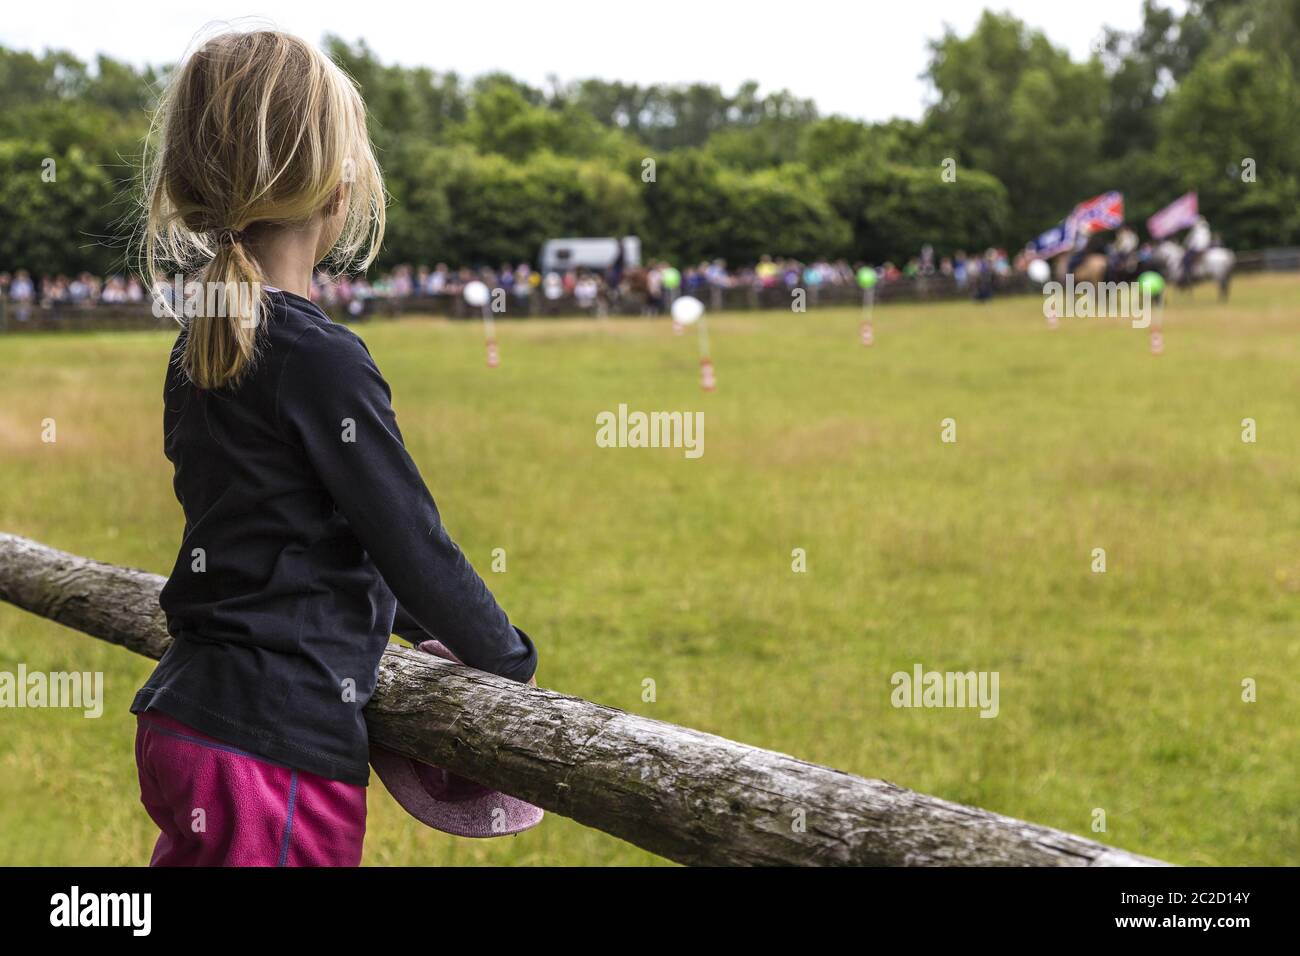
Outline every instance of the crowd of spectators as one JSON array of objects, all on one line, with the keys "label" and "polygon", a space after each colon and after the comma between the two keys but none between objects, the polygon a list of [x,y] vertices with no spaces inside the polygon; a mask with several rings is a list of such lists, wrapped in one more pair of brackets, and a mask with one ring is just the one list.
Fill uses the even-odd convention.
[{"label": "crowd of spectators", "polygon": [[[608,270],[574,269],[542,273],[527,263],[505,263],[497,268],[401,265],[372,279],[361,276],[332,276],[319,271],[312,282],[311,297],[326,308],[361,315],[367,310],[367,301],[459,297],[469,282],[480,281],[510,299],[546,305],[564,302],[585,313],[604,314],[633,300],[642,314],[661,314],[675,295],[686,294],[706,298],[716,290],[848,289],[856,286],[859,267],[843,259],[806,261],[764,255],[758,262],[733,269],[722,259],[706,260],[680,269],[658,259],[639,267],[616,266]],[[15,306],[19,321],[34,306],[75,308],[146,303],[145,287],[135,275],[113,275],[103,278],[86,273],[34,277],[21,268],[13,273],[0,272],[0,298]],[[958,290],[981,298],[991,294],[995,278],[1012,274],[1013,266],[1004,250],[991,249],[970,256],[963,252],[937,258],[928,244],[900,267],[890,260],[876,267],[878,280],[887,286],[902,281],[941,277]],[[1023,264],[1018,256],[1013,268],[1022,272]]]},{"label": "crowd of spectators", "polygon": [[20,269],[12,273],[0,271],[0,296],[13,303],[50,306],[59,304],[84,305],[137,303],[146,301],[144,289],[138,277],[115,275],[103,278],[84,272],[71,277],[64,275],[33,277],[25,270]]},{"label": "crowd of spectators", "polygon": [[[764,256],[756,263],[732,270],[723,259],[706,260],[680,270],[666,262],[653,260],[642,267],[604,270],[574,269],[543,274],[527,263],[480,269],[452,268],[443,263],[428,267],[401,266],[371,282],[364,278],[338,278],[318,273],[313,283],[312,298],[328,307],[343,307],[360,314],[367,299],[401,299],[460,295],[467,284],[477,280],[511,298],[528,299],[537,296],[551,302],[572,298],[580,310],[598,312],[631,295],[643,301],[645,313],[660,314],[674,293],[706,297],[712,290],[856,287],[858,268],[843,259],[805,262],[791,258]],[[1005,250],[991,248],[970,256],[961,251],[937,259],[929,245],[901,267],[890,260],[875,268],[880,282],[887,283],[936,277],[947,279],[960,291],[970,291],[978,298],[989,294],[994,279],[1011,275],[1014,268]]]}]

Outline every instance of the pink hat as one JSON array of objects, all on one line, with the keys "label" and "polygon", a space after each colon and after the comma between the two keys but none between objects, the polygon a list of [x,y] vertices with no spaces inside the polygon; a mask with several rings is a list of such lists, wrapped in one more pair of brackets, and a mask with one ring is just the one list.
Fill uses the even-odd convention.
[{"label": "pink hat", "polygon": [[[537,825],[545,814],[542,809],[444,770],[372,745],[370,752],[370,763],[389,792],[406,811],[426,825],[450,834],[467,837],[491,837],[515,834]],[[418,645],[419,650],[459,663],[459,659],[439,641],[429,640]]]}]

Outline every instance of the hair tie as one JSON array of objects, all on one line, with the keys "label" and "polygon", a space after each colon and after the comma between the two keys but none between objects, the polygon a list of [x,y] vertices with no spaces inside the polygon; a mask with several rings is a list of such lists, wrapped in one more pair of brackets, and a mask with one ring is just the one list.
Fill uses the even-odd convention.
[{"label": "hair tie", "polygon": [[217,240],[218,246],[233,245],[237,243],[243,242],[246,237],[243,231],[232,229],[223,229],[218,231]]}]

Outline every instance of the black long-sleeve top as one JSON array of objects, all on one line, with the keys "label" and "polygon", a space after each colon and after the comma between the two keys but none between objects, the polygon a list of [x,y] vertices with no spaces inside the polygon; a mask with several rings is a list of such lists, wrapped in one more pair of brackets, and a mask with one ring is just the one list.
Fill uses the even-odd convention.
[{"label": "black long-sleeve top", "polygon": [[436,636],[469,666],[526,682],[536,669],[536,650],[527,635],[513,625],[449,535],[398,430],[389,389],[361,339],[298,295],[270,292],[258,357],[251,371],[235,387],[206,392],[191,385],[178,363],[187,333],[182,330],[173,351],[164,389],[164,449],[174,466],[174,488],[186,518],[180,552],[160,599],[174,642],[132,704],[131,712],[158,710],[205,733],[277,763],[349,783],[368,783],[368,740],[362,710],[374,691],[380,658],[393,630],[412,641]]}]

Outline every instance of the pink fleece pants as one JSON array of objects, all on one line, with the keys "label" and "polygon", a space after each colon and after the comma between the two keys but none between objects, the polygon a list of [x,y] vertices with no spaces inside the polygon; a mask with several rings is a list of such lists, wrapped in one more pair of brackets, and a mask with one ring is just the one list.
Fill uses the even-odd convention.
[{"label": "pink fleece pants", "polygon": [[273,764],[197,731],[162,713],[154,711],[137,715],[136,755],[142,802],[161,832],[152,854],[150,866],[356,866],[360,864],[366,817],[366,788]]}]

